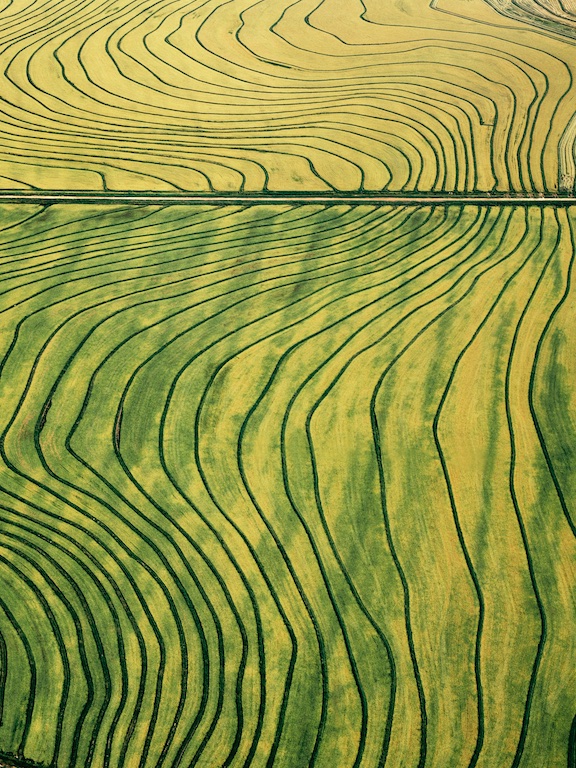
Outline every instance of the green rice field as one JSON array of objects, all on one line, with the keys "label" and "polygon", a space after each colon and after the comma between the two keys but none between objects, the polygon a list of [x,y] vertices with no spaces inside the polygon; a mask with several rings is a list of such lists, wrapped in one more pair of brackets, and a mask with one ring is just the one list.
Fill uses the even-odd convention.
[{"label": "green rice field", "polygon": [[1,209],[0,490],[0,747],[6,765],[111,768],[262,766],[337,768],[391,766],[574,768],[576,757],[576,649],[574,588],[576,563],[576,290],[574,278],[576,207],[301,205],[263,206],[5,206]]}]

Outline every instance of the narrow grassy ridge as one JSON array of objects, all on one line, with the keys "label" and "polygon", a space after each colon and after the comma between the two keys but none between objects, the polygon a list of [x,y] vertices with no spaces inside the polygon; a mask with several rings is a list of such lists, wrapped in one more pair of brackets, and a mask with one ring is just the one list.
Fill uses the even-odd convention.
[{"label": "narrow grassy ridge", "polygon": [[391,768],[563,768],[574,765],[576,695],[575,575],[576,565],[576,301],[574,269],[576,208],[449,206],[395,207],[331,205],[98,207],[69,205],[3,207],[0,217],[0,763],[61,768],[176,768],[180,767]]}]

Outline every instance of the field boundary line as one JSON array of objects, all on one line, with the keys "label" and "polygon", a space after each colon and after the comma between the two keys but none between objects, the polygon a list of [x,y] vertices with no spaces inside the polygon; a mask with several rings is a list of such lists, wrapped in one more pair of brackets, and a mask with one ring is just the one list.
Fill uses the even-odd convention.
[{"label": "field boundary line", "polygon": [[485,193],[381,193],[351,192],[321,193],[299,192],[269,192],[253,193],[235,192],[219,193],[100,191],[43,190],[26,192],[0,189],[0,204],[82,204],[175,205],[250,205],[265,204],[378,205],[412,206],[434,205],[479,205],[486,206],[519,205],[556,206],[564,207],[576,205],[576,195],[541,194]]}]

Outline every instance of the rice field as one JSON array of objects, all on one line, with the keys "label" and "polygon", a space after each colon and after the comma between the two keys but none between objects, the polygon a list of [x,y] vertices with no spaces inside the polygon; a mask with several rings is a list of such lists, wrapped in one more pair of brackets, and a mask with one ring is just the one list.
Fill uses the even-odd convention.
[{"label": "rice field", "polygon": [[397,0],[295,0],[0,0],[0,189],[176,190],[203,191],[354,190],[573,192],[576,182],[576,58],[574,46],[576,11],[574,0]]},{"label": "rice field", "polygon": [[265,206],[4,206],[0,211],[0,529],[0,753],[5,764],[64,768],[377,767],[573,768],[576,763],[576,647],[574,594],[576,559],[575,281],[576,207],[303,205]]},{"label": "rice field", "polygon": [[576,0],[0,0],[0,768],[576,768]]}]

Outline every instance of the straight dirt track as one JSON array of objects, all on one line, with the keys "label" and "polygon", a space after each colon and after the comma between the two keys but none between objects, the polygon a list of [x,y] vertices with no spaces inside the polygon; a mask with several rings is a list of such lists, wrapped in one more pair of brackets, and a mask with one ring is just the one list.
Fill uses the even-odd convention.
[{"label": "straight dirt track", "polygon": [[414,206],[435,204],[442,205],[473,205],[492,206],[507,205],[570,206],[576,204],[576,195],[516,195],[508,193],[460,194],[428,193],[409,194],[335,193],[322,194],[312,193],[249,193],[235,192],[223,194],[213,193],[111,192],[83,192],[60,190],[56,191],[21,192],[0,191],[0,204],[37,204],[44,205],[69,203],[74,204],[120,204],[147,205],[151,204],[168,205],[246,205],[265,204],[378,205]]}]

